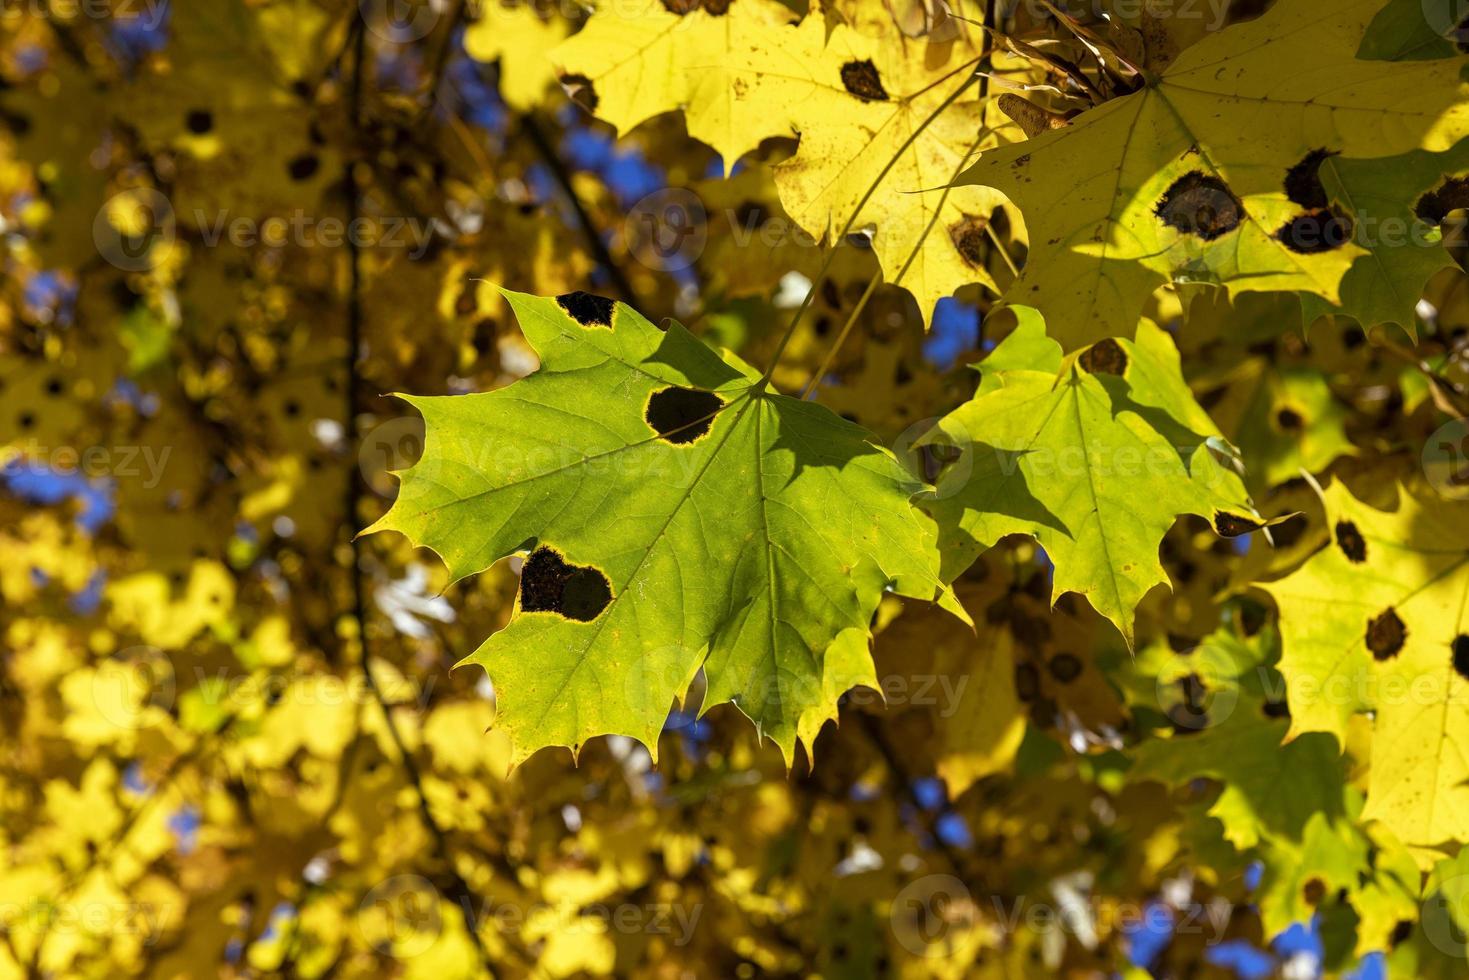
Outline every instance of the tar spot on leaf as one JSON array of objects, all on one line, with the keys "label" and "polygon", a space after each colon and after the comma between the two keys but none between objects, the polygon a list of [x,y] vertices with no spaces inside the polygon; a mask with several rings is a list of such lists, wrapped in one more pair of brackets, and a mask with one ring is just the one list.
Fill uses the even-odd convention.
[{"label": "tar spot on leaf", "polygon": [[1407,633],[1406,627],[1393,608],[1390,607],[1368,622],[1365,637],[1367,647],[1379,662],[1388,659],[1399,653],[1404,645]]},{"label": "tar spot on leaf", "polygon": [[1313,877],[1304,884],[1302,894],[1305,903],[1311,906],[1317,906],[1326,896],[1326,886],[1320,878]]},{"label": "tar spot on leaf", "polygon": [[610,299],[581,291],[559,295],[556,299],[559,306],[570,316],[583,326],[611,328],[615,303]]},{"label": "tar spot on leaf", "polygon": [[1079,362],[1082,367],[1091,374],[1123,375],[1128,364],[1128,357],[1121,345],[1115,339],[1107,338],[1091,346],[1080,355]]},{"label": "tar spot on leaf", "polygon": [[1451,643],[1452,657],[1452,662],[1454,669],[1462,678],[1469,680],[1469,634],[1459,634]]},{"label": "tar spot on leaf", "polygon": [[302,181],[310,178],[317,173],[320,165],[318,157],[308,153],[292,159],[288,164],[288,172],[293,180]]},{"label": "tar spot on leaf", "polygon": [[1196,235],[1208,242],[1237,229],[1244,214],[1243,205],[1225,183],[1217,177],[1207,176],[1198,171],[1193,171],[1176,180],[1165,193],[1156,206],[1155,213],[1165,224],[1183,233]]},{"label": "tar spot on leaf", "polygon": [[1276,421],[1279,427],[1285,431],[1298,431],[1302,426],[1304,421],[1301,415],[1291,408],[1282,408],[1277,412]]},{"label": "tar spot on leaf", "polygon": [[1059,653],[1048,661],[1047,666],[1050,673],[1057,681],[1063,684],[1068,684],[1075,680],[1081,673],[1083,668],[1081,661],[1075,656],[1069,653]]},{"label": "tar spot on leaf", "polygon": [[980,267],[983,263],[986,238],[985,230],[988,224],[987,219],[979,216],[965,214],[961,220],[949,226],[948,230],[951,240],[965,262],[972,267]]},{"label": "tar spot on leaf", "polygon": [[568,96],[572,101],[590,113],[594,113],[598,107],[599,99],[592,81],[589,77],[578,73],[573,73],[560,76],[559,82]]},{"label": "tar spot on leaf", "polygon": [[1415,206],[1415,212],[1419,218],[1432,225],[1437,226],[1443,224],[1449,213],[1455,210],[1469,207],[1469,178],[1461,177],[1452,177],[1446,179],[1440,186],[1424,195]]},{"label": "tar spot on leaf", "polygon": [[587,622],[596,618],[611,601],[611,593],[607,578],[596,568],[568,564],[556,550],[541,546],[529,556],[522,568],[520,586],[521,609],[525,612],[552,612],[574,621]]},{"label": "tar spot on leaf", "polygon": [[1017,697],[1022,701],[1028,702],[1033,701],[1037,698],[1040,692],[1040,680],[1038,671],[1033,664],[1023,663],[1016,666],[1014,674],[1014,680]]},{"label": "tar spot on leaf", "polygon": [[1336,523],[1335,534],[1337,544],[1349,561],[1355,564],[1359,564],[1365,561],[1367,550],[1366,543],[1359,529],[1353,522],[1343,520]]},{"label": "tar spot on leaf", "polygon": [[848,92],[865,102],[886,101],[889,97],[881,81],[878,71],[870,59],[848,61],[840,70],[841,79]]},{"label": "tar spot on leaf", "polygon": [[1217,533],[1222,537],[1231,538],[1254,532],[1262,527],[1263,523],[1223,511],[1215,513],[1214,526]]},{"label": "tar spot on leaf", "polygon": [[714,414],[726,403],[718,396],[708,391],[674,386],[653,393],[649,399],[645,413],[645,420],[665,441],[678,445],[692,443],[708,433],[712,425]]},{"label": "tar spot on leaf", "polygon": [[1307,209],[1322,209],[1328,206],[1328,198],[1318,173],[1321,163],[1334,154],[1324,149],[1314,149],[1287,172],[1284,184],[1288,198],[1294,203]]},{"label": "tar spot on leaf", "polygon": [[190,133],[197,135],[205,134],[213,128],[213,120],[212,115],[208,110],[196,109],[188,112],[185,118],[185,124]]},{"label": "tar spot on leaf", "polygon": [[1354,232],[1354,225],[1351,219],[1333,209],[1319,209],[1293,217],[1277,231],[1275,238],[1293,252],[1300,254],[1319,254],[1341,248],[1351,240]]}]

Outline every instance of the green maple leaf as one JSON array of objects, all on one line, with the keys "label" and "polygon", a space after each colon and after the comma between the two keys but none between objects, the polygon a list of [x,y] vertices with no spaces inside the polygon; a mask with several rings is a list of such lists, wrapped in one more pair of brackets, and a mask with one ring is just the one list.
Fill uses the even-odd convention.
[{"label": "green maple leaf", "polygon": [[1207,813],[1223,823],[1226,838],[1239,849],[1251,848],[1266,840],[1285,841],[1297,846],[1304,840],[1309,821],[1318,814],[1334,822],[1344,813],[1344,767],[1334,741],[1320,733],[1284,743],[1288,723],[1268,710],[1270,689],[1279,679],[1270,668],[1277,649],[1272,635],[1245,639],[1222,630],[1204,639],[1196,649],[1177,654],[1164,642],[1141,651],[1136,662],[1125,667],[1122,685],[1134,702],[1164,713],[1178,734],[1145,740],[1135,751],[1129,779],[1157,781],[1176,788],[1200,778],[1216,779],[1223,787]]},{"label": "green maple leaf", "polygon": [[1045,336],[1046,325],[1034,311],[1016,307],[1021,324],[978,366],[983,377],[975,398],[944,418],[920,444],[959,454],[924,503],[940,524],[944,581],[951,581],[1004,535],[1033,534],[1054,564],[1053,596],[1074,590],[1116,625],[1131,646],[1133,610],[1149,589],[1168,581],[1159,558],[1159,542],[1177,517],[1190,512],[1211,520],[1222,533],[1233,535],[1259,528],[1239,477],[1217,459],[1207,442],[1220,436],[1181,378],[1177,351],[1162,330],[1145,322],[1134,341],[1105,340],[1076,357],[1064,358],[1058,344]]},{"label": "green maple leaf", "polygon": [[[1132,329],[1153,289],[1170,280],[1220,283],[1234,292],[1279,290],[1312,293],[1355,314],[1356,295],[1343,295],[1342,280],[1355,263],[1378,252],[1355,242],[1356,219],[1323,192],[1316,167],[1334,153],[1350,159],[1399,155],[1418,149],[1444,151],[1469,132],[1469,104],[1460,59],[1401,62],[1357,60],[1356,51],[1382,0],[1354,0],[1324,7],[1313,0],[1282,0],[1263,17],[1207,38],[1189,49],[1141,90],[1080,115],[1067,126],[1019,144],[986,152],[957,182],[998,188],[1021,208],[1032,242],[1029,262],[1005,298],[1042,309],[1068,349]],[[1370,299],[1361,315],[1402,320],[1401,307]]]},{"label": "green maple leaf", "polygon": [[1307,324],[1328,313],[1350,315],[1366,326],[1395,322],[1414,334],[1415,308],[1427,282],[1442,270],[1455,266],[1440,229],[1450,213],[1469,204],[1469,140],[1462,140],[1444,153],[1416,151],[1398,156],[1369,160],[1352,160],[1329,155],[1321,160],[1317,177],[1334,214],[1348,216],[1355,241],[1367,247],[1367,253],[1356,257],[1340,282],[1338,303],[1308,292],[1301,296]]},{"label": "green maple leaf", "polygon": [[1331,543],[1291,576],[1264,586],[1278,603],[1284,650],[1280,668],[1287,681],[1292,712],[1291,734],[1328,731],[1344,744],[1352,714],[1373,711],[1373,750],[1365,818],[1380,820],[1425,862],[1454,842],[1469,839],[1469,717],[1462,708],[1469,691],[1469,508],[1444,500],[1426,501],[1404,491],[1397,512],[1382,512],[1361,504],[1338,482],[1324,493]]},{"label": "green maple leaf", "polygon": [[401,475],[399,499],[371,530],[395,529],[439,553],[456,581],[516,552],[527,553],[512,622],[466,659],[486,667],[496,687],[499,725],[511,733],[517,762],[544,745],[580,746],[590,735],[632,735],[653,750],[669,709],[702,665],[708,681],[705,707],[733,700],[791,758],[798,738],[809,746],[843,692],[857,684],[876,684],[868,645],[870,620],[884,588],[931,600],[939,589],[933,524],[909,503],[919,486],[891,454],[871,443],[866,432],[812,403],[771,393],[758,372],[732,355],[719,355],[675,323],[663,332],[627,306],[578,292],[555,300],[505,292],[541,361],[541,370],[503,390],[482,394],[408,399],[426,418],[427,436],[423,460]]},{"label": "green maple leaf", "polygon": [[1359,58],[1397,61],[1428,60],[1450,57],[1458,53],[1469,53],[1469,12],[1459,0],[1389,0],[1371,23],[1358,52]]}]

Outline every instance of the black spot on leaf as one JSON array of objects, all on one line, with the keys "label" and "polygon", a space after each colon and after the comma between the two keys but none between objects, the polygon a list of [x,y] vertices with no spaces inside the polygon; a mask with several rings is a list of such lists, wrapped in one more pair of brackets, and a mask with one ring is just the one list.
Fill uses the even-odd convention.
[{"label": "black spot on leaf", "polygon": [[645,420],[665,441],[678,445],[690,444],[710,432],[714,415],[725,403],[720,397],[708,391],[674,386],[656,391],[650,396],[645,413]]},{"label": "black spot on leaf", "polygon": [[599,99],[592,81],[589,77],[578,73],[573,73],[560,76],[559,80],[563,89],[572,101],[590,113],[594,113],[598,107]]},{"label": "black spot on leaf", "polygon": [[1207,241],[1211,241],[1237,229],[1244,215],[1243,205],[1226,184],[1218,178],[1193,170],[1173,183],[1158,202],[1154,212],[1165,224],[1183,233],[1195,235]]},{"label": "black spot on leaf", "polygon": [[1213,523],[1216,531],[1221,537],[1231,538],[1254,532],[1264,526],[1262,522],[1226,512],[1220,511],[1215,514]]},{"label": "black spot on leaf", "polygon": [[522,567],[520,586],[521,609],[525,612],[552,612],[574,621],[587,622],[596,618],[612,600],[607,576],[595,568],[570,564],[552,548],[540,547],[531,554]]},{"label": "black spot on leaf", "polygon": [[1262,712],[1267,718],[1275,719],[1291,717],[1287,702],[1283,700],[1268,700],[1263,703],[1261,708]]},{"label": "black spot on leaf", "polygon": [[1469,207],[1469,178],[1461,177],[1449,177],[1440,186],[1421,197],[1415,206],[1415,212],[1420,219],[1434,226],[1442,225],[1447,217],[1452,211]]},{"label": "black spot on leaf", "polygon": [[558,296],[556,300],[559,306],[570,316],[583,326],[611,328],[615,303],[610,299],[581,291],[576,291]]},{"label": "black spot on leaf", "polygon": [[1309,523],[1304,515],[1297,514],[1274,526],[1271,533],[1276,549],[1287,549],[1298,543]]},{"label": "black spot on leaf", "polygon": [[1334,153],[1318,148],[1310,152],[1287,172],[1284,184],[1288,198],[1295,204],[1308,209],[1325,209],[1329,203],[1325,189],[1319,177],[1319,166]]},{"label": "black spot on leaf", "polygon": [[1014,681],[1017,697],[1022,701],[1029,702],[1035,700],[1040,692],[1040,680],[1039,673],[1033,664],[1023,663],[1016,666],[1014,674]]},{"label": "black spot on leaf", "polygon": [[189,132],[196,135],[202,135],[209,132],[213,127],[213,120],[212,115],[208,110],[200,109],[194,109],[187,113],[185,119],[185,125]]},{"label": "black spot on leaf", "polygon": [[1291,408],[1286,407],[1279,410],[1276,415],[1276,423],[1283,431],[1292,432],[1300,430],[1304,424],[1304,420],[1300,414]]},{"label": "black spot on leaf", "polygon": [[1107,338],[1086,349],[1079,357],[1079,363],[1088,373],[1096,374],[1123,375],[1128,364],[1128,357],[1121,345],[1115,339]]},{"label": "black spot on leaf", "polygon": [[1454,669],[1462,678],[1469,680],[1469,634],[1459,634],[1451,643],[1452,657],[1452,662]]},{"label": "black spot on leaf", "polygon": [[1341,520],[1335,526],[1335,537],[1338,546],[1349,561],[1355,564],[1359,564],[1365,561],[1367,553],[1366,542],[1357,526],[1351,521]]},{"label": "black spot on leaf", "polygon": [[1365,643],[1377,661],[1384,661],[1398,654],[1404,645],[1407,633],[1406,627],[1393,608],[1389,607],[1368,622],[1365,635]]},{"label": "black spot on leaf", "polygon": [[1340,248],[1352,240],[1354,225],[1351,219],[1333,209],[1318,209],[1293,217],[1277,231],[1275,238],[1293,252],[1300,254],[1320,254]]},{"label": "black spot on leaf", "polygon": [[1083,666],[1080,660],[1075,656],[1069,653],[1059,653],[1050,659],[1047,664],[1048,670],[1057,681],[1063,684],[1068,684],[1075,680],[1082,672]]},{"label": "black spot on leaf", "polygon": [[848,92],[865,102],[886,101],[889,97],[881,81],[878,71],[870,59],[848,61],[840,70],[841,79]]},{"label": "black spot on leaf", "polygon": [[316,155],[307,153],[294,158],[288,163],[288,173],[293,180],[302,181],[309,179],[317,173],[320,165],[319,159]]}]

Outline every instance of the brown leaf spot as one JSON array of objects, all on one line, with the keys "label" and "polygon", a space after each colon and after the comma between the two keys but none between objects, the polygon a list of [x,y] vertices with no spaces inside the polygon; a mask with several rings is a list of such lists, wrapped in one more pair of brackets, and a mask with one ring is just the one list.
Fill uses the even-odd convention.
[{"label": "brown leaf spot", "polygon": [[1308,209],[1325,209],[1329,203],[1326,191],[1319,177],[1319,167],[1333,152],[1318,148],[1307,154],[1303,159],[1288,170],[1284,183],[1285,190],[1289,199],[1295,204]]},{"label": "brown leaf spot", "polygon": [[580,291],[559,295],[556,299],[559,306],[570,316],[583,326],[611,328],[615,304],[611,299]]},{"label": "brown leaf spot", "polygon": [[848,61],[840,70],[841,79],[848,92],[865,102],[886,101],[889,97],[881,81],[878,71],[870,59]]},{"label": "brown leaf spot", "polygon": [[1377,661],[1384,661],[1398,654],[1404,645],[1407,633],[1406,627],[1393,608],[1389,607],[1380,614],[1368,622],[1365,635],[1365,643]]},{"label": "brown leaf spot", "polygon": [[703,390],[672,386],[655,392],[650,396],[644,415],[646,421],[664,441],[677,445],[691,444],[708,433],[712,425],[713,417],[725,403],[719,396]]},{"label": "brown leaf spot", "polygon": [[1242,203],[1221,179],[1192,170],[1173,183],[1158,202],[1154,212],[1165,224],[1183,233],[1195,235],[1210,242],[1238,228],[1245,212]]},{"label": "brown leaf spot", "polygon": [[1082,672],[1083,666],[1080,660],[1071,653],[1060,653],[1048,660],[1047,667],[1052,676],[1059,682],[1063,684],[1068,684],[1075,680]]},{"label": "brown leaf spot", "polygon": [[1326,895],[1326,884],[1319,878],[1313,877],[1304,884],[1302,891],[1302,896],[1305,903],[1313,907],[1319,905]]},{"label": "brown leaf spot", "polygon": [[1338,546],[1349,561],[1355,564],[1359,564],[1365,561],[1367,552],[1366,542],[1359,529],[1352,521],[1341,520],[1335,526],[1335,537]]},{"label": "brown leaf spot", "polygon": [[523,612],[552,612],[574,621],[587,622],[596,618],[611,602],[611,590],[606,576],[595,567],[570,565],[555,549],[543,546],[536,549],[522,566],[520,585],[521,608]]},{"label": "brown leaf spot", "polygon": [[1300,254],[1320,254],[1340,248],[1352,240],[1354,225],[1350,218],[1334,209],[1318,209],[1293,217],[1277,231],[1275,238],[1293,252]]},{"label": "brown leaf spot", "polygon": [[974,215],[964,214],[961,220],[949,226],[948,230],[952,242],[964,261],[971,267],[982,267],[984,258],[984,249],[987,238],[985,232],[988,222],[986,218]]},{"label": "brown leaf spot", "polygon": [[1028,702],[1036,699],[1040,692],[1040,680],[1039,673],[1033,664],[1023,663],[1016,666],[1014,674],[1014,681],[1017,697],[1022,701]]},{"label": "brown leaf spot", "polygon": [[1128,365],[1127,354],[1119,343],[1111,338],[1107,338],[1086,349],[1079,357],[1080,366],[1091,374],[1123,375]]}]

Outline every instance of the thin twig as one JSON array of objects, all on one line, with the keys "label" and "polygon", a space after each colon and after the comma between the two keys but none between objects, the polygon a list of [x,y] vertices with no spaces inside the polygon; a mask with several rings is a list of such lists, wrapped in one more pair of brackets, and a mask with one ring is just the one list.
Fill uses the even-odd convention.
[{"label": "thin twig", "polygon": [[[359,665],[367,688],[382,712],[387,730],[399,755],[400,765],[418,800],[419,816],[434,842],[437,855],[446,867],[451,892],[448,896],[460,910],[468,937],[487,976],[493,973],[494,965],[477,929],[473,892],[456,867],[447,837],[430,810],[418,766],[404,740],[374,674],[371,662],[366,605],[362,577],[360,540],[352,533],[349,540],[351,555],[350,577],[351,614],[357,626]],[[347,445],[356,446],[359,439],[359,363],[362,341],[362,286],[361,249],[356,236],[348,236],[349,292],[347,299],[347,337],[345,403]],[[367,32],[358,27],[354,45],[354,75],[350,111],[351,125],[360,128],[364,125],[363,110]],[[343,505],[349,532],[357,525],[362,479],[357,467],[347,466]],[[349,227],[355,227],[359,218],[363,189],[359,186],[355,161],[346,161]]]}]

